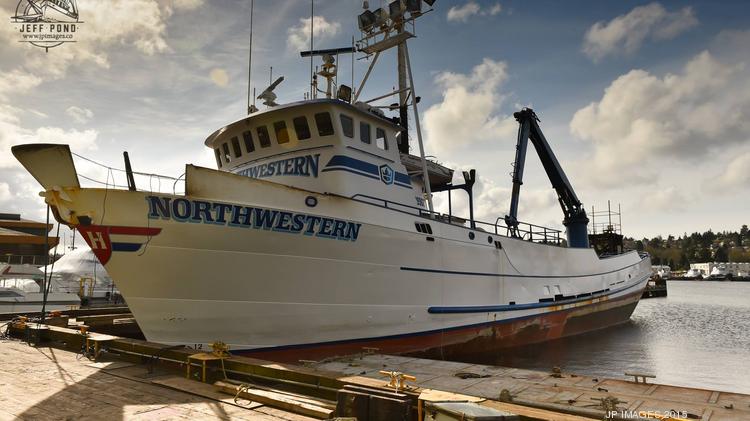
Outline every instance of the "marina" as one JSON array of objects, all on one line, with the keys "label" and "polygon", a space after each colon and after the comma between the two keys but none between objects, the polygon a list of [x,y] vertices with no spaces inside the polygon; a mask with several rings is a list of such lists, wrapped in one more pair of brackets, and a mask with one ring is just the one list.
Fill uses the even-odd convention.
[{"label": "marina", "polygon": [[[9,23],[21,38],[7,49],[36,48],[56,70],[44,75],[28,53],[14,54],[21,67],[0,73],[0,381],[0,419],[225,420],[437,421],[750,420],[750,264],[750,232],[735,202],[747,187],[747,126],[737,123],[750,102],[718,100],[747,86],[746,67],[733,53],[747,48],[747,32],[723,29],[727,11],[700,6],[595,4],[574,13],[553,3],[533,12],[525,3],[465,0],[404,0],[349,2],[265,2],[145,1],[126,20],[119,8],[67,0],[20,0]],[[47,102],[7,92],[35,90],[46,79],[61,82]],[[711,190],[717,197],[682,207],[689,189]],[[49,104],[65,111],[65,128],[42,126],[52,115]],[[733,116],[722,129],[710,126],[704,116],[718,111]],[[680,70],[669,68],[697,45],[707,46]],[[668,57],[681,32],[701,32]],[[46,27],[65,29],[65,37],[41,41]],[[102,34],[100,18],[111,14],[113,33]],[[575,39],[561,36],[560,27],[576,28]],[[73,54],[55,58],[56,49],[73,49]],[[117,19],[142,27],[138,35]],[[78,106],[60,92],[75,92]],[[204,32],[199,16],[213,27]]]}]

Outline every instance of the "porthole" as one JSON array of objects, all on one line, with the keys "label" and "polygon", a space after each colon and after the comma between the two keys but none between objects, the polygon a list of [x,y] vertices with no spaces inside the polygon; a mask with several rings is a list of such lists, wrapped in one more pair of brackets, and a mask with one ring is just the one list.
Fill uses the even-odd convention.
[{"label": "porthole", "polygon": [[473,240],[475,238],[475,234],[473,232],[469,232],[468,237],[469,235],[469,239]]},{"label": "porthole", "polygon": [[315,207],[318,203],[318,201],[316,197],[312,196],[307,196],[305,200],[305,204],[309,207]]},{"label": "porthole", "polygon": [[493,240],[491,236],[488,236],[488,243],[491,244],[493,243]]}]

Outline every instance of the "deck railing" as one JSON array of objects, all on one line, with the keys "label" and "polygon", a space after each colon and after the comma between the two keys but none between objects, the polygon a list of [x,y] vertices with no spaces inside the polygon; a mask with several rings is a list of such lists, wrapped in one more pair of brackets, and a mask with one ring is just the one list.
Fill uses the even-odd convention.
[{"label": "deck railing", "polygon": [[[471,221],[448,214],[432,211],[417,207],[370,196],[362,194],[355,194],[351,199],[377,206],[406,213],[413,214],[417,216],[427,217],[438,221],[479,231],[489,232],[506,237],[511,237],[511,229],[506,225],[503,217],[498,217],[495,223],[474,220],[474,228],[471,227]],[[560,246],[562,245],[561,236],[562,231],[556,229],[519,221],[517,230],[518,238],[528,241]]]},{"label": "deck railing", "polygon": [[[73,158],[80,184],[85,187],[93,187],[115,189],[128,189],[127,175],[125,170],[119,168],[111,167],[74,153],[72,153]],[[146,173],[134,171],[132,173],[138,191],[142,191],[162,193],[169,193],[177,195],[184,194],[185,189],[184,182],[184,173],[175,179],[175,177],[153,173]]]}]

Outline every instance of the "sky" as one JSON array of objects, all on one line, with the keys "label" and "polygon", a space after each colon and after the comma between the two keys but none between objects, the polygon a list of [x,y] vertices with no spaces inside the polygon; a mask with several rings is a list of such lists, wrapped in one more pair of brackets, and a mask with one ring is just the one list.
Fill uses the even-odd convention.
[{"label": "sky", "polygon": [[[541,120],[541,127],[587,211],[621,205],[623,234],[638,238],[708,230],[737,230],[750,219],[750,5],[744,1],[665,1],[584,1],[436,0],[434,10],[419,17],[409,46],[427,154],[457,170],[476,168],[480,177],[475,189],[477,219],[492,221],[508,212],[517,127],[512,112],[532,106]],[[19,31],[8,19],[0,25],[0,212],[21,212],[25,218],[44,220],[45,212],[39,186],[10,155],[11,145],[34,142],[69,143],[74,153],[122,169],[122,151],[128,151],[135,171],[179,176],[187,163],[215,168],[211,151],[202,144],[211,132],[246,115],[250,2],[215,0],[77,0],[81,19],[74,42],[46,50],[18,41]],[[276,91],[280,103],[301,100],[309,88],[309,61],[298,54],[309,47],[310,1],[299,0],[255,0],[253,26],[252,84],[260,93],[271,77],[286,76]],[[361,1],[316,0],[314,4],[314,48],[345,47],[360,35],[355,18],[363,10]],[[529,148],[519,216],[521,220],[561,229],[562,213],[534,150]],[[389,92],[397,85],[395,50],[384,54],[363,92],[365,99]],[[106,180],[110,172],[82,161],[78,171],[96,180]],[[352,59],[340,56],[340,83],[352,84]],[[353,70],[357,87],[370,61],[357,54]],[[18,3],[14,0],[0,2],[0,15],[12,17]],[[454,209],[466,214],[466,203],[455,194]],[[434,198],[439,209],[447,209],[445,197]],[[387,3],[369,0],[371,10]]]}]

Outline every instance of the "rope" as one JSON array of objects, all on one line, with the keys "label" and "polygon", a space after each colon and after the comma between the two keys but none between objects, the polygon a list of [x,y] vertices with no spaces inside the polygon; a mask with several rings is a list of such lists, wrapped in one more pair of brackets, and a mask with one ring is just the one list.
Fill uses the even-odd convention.
[{"label": "rope", "polygon": [[[43,292],[43,302],[40,321],[37,325],[37,327],[45,322],[46,310],[46,306],[51,285],[51,280],[54,269],[55,261],[53,260],[52,264],[49,271],[49,278],[47,275],[47,265],[45,265],[45,289]],[[49,218],[50,208],[49,204],[47,204],[47,227],[49,224]],[[59,238],[60,224],[61,223],[57,223],[56,237]],[[54,256],[57,257],[57,248],[59,243],[55,245],[54,252]],[[46,231],[45,238],[48,245],[48,240],[49,236],[48,231]],[[47,250],[47,264],[49,260],[49,255]]]}]

